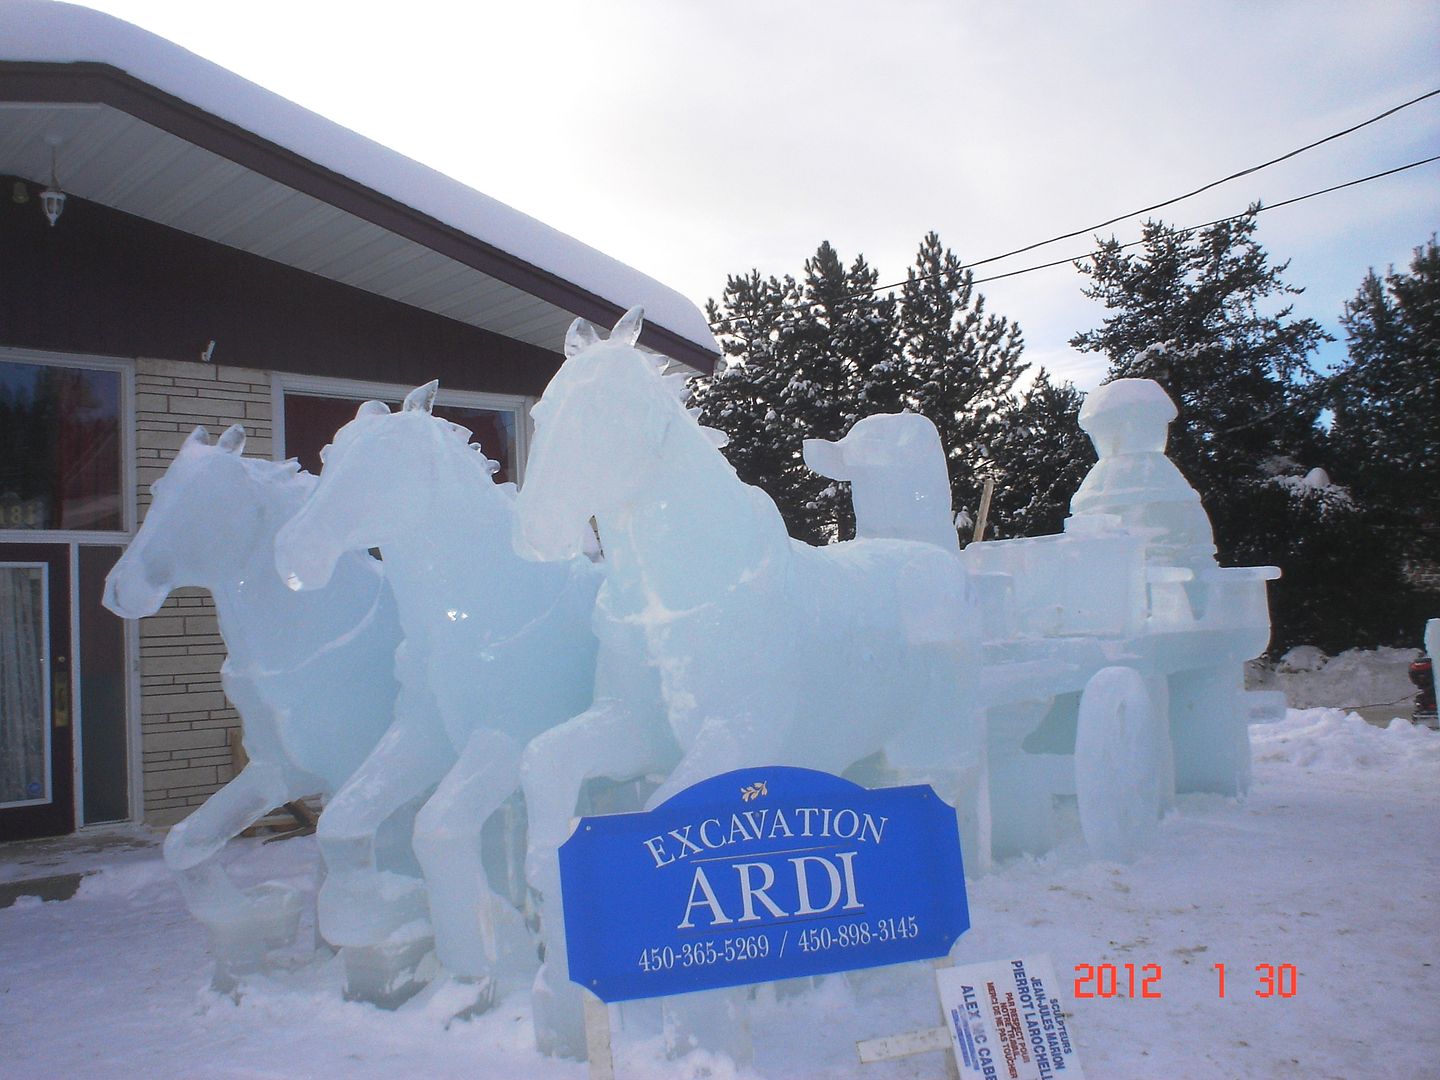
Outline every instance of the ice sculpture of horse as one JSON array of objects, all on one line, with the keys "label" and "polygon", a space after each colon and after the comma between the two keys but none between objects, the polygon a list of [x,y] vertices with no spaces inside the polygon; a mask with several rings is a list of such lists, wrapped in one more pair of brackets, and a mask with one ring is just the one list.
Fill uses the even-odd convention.
[{"label": "ice sculpture of horse", "polygon": [[[353,946],[379,946],[424,907],[373,880],[376,828],[395,808],[439,785],[415,819],[414,848],[423,872],[438,959],[451,974],[480,982],[482,996],[494,990],[494,975],[535,966],[535,950],[516,908],[498,896],[486,876],[481,833],[486,820],[519,788],[520,751],[533,736],[582,710],[592,697],[596,643],[589,626],[600,574],[584,557],[546,566],[519,558],[511,548],[514,485],[493,482],[493,464],[468,441],[470,432],[431,414],[436,383],[413,390],[397,413],[378,401],[364,404],[325,451],[323,473],[311,499],[278,539],[276,569],[295,588],[321,587],[343,553],[378,547],[399,607],[405,641],[394,666],[402,687],[396,726],[325,811],[318,833],[329,874],[320,903],[321,929],[332,942]],[[378,891],[396,899],[388,907],[371,899]]]},{"label": "ice sculpture of horse", "polygon": [[[524,778],[530,828],[529,879],[540,894],[546,954],[535,1001],[537,1034],[551,1049],[579,1050],[574,993],[567,982],[556,848],[567,838],[579,788],[591,777],[666,773],[651,806],[704,778],[745,766],[782,764],[840,773],[864,759],[900,744],[937,767],[931,774],[963,807],[970,834],[969,854],[979,855],[984,746],[977,717],[963,706],[977,664],[968,585],[957,557],[932,543],[893,539],[855,541],[816,548],[791,540],[770,497],[740,481],[711,436],[683,408],[675,384],[636,345],[643,318],[638,308],[624,316],[606,341],[582,320],[570,328],[563,365],[532,412],[535,430],[525,483],[516,499],[517,548],[535,558],[571,558],[592,514],[598,522],[608,570],[595,621],[602,640],[601,670],[657,671],[664,707],[598,698],[593,709],[538,737],[525,752]],[[635,656],[606,656],[613,641],[625,646],[642,630]]]},{"label": "ice sculpture of horse", "polygon": [[163,851],[193,914],[213,932],[218,945],[217,982],[228,982],[229,972],[257,963],[266,946],[292,937],[300,906],[292,890],[271,883],[242,892],[230,879],[216,858],[227,841],[273,808],[311,793],[334,793],[365,758],[390,723],[397,685],[390,673],[390,660],[399,640],[398,616],[380,564],[362,555],[347,559],[322,593],[297,595],[273,575],[274,535],[304,501],[317,481],[292,462],[279,463],[242,457],[244,430],[235,424],[213,444],[202,427],[190,434],[164,475],[152,485],[153,500],[140,531],[107,577],[103,603],[122,618],[141,618],[157,611],[173,588],[204,587],[212,594],[227,655],[221,671],[224,692],[240,714],[248,765],[168,834]]}]

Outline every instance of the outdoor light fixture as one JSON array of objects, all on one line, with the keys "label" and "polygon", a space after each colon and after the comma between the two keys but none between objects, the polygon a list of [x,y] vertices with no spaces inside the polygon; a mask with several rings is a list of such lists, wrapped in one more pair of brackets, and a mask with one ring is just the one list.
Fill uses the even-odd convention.
[{"label": "outdoor light fixture", "polygon": [[50,139],[50,143],[52,151],[52,170],[49,186],[40,193],[41,206],[51,227],[54,226],[63,212],[66,196],[60,189],[56,171],[56,160],[58,140]]}]

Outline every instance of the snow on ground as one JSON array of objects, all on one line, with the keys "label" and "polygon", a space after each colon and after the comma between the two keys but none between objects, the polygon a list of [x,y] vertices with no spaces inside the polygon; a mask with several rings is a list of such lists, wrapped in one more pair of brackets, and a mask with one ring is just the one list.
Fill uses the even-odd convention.
[{"label": "snow on ground", "polygon": [[[953,954],[962,963],[1049,952],[1064,984],[1076,964],[1110,964],[1160,967],[1159,999],[1070,999],[1070,1024],[1088,1077],[1311,1080],[1433,1076],[1440,1049],[1433,1012],[1440,995],[1436,940],[1440,917],[1440,735],[1397,720],[1385,729],[1334,708],[1291,710],[1284,721],[1252,728],[1256,782],[1247,800],[1186,796],[1162,825],[1158,842],[1131,866],[1089,862],[1077,834],[1045,858],[1011,861],[970,884],[972,927]],[[68,856],[41,873],[94,870],[69,902],[23,898],[0,912],[0,1072],[9,1077],[461,1077],[581,1080],[585,1065],[544,1059],[534,1051],[527,996],[513,992],[488,1016],[446,1025],[467,1001],[461,988],[441,982],[393,1013],[341,1000],[338,963],[296,951],[274,974],[249,980],[237,1001],[210,991],[206,944],[152,847]],[[853,1041],[934,1026],[939,1020],[929,966],[913,965],[829,978],[800,994],[758,990],[753,1023],[757,1059],[749,1070],[701,1054],[667,1063],[642,1007],[628,1011],[619,1040],[621,1078],[847,1078],[887,1080],[944,1076],[935,1053],[864,1068],[856,1062]],[[233,864],[249,881],[276,878],[312,888],[313,840],[234,843]],[[1257,997],[1259,964],[1294,965],[1298,975],[1294,996]],[[0,880],[21,874],[0,847]],[[1226,997],[1219,997],[1217,963],[1226,966]]]}]

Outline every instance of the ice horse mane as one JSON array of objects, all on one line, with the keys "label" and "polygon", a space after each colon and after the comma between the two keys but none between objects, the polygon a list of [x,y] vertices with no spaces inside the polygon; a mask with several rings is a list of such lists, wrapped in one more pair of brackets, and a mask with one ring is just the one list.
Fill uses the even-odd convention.
[{"label": "ice horse mane", "polygon": [[244,459],[257,482],[269,487],[284,489],[292,487],[309,491],[317,480],[314,476],[303,471],[299,460],[292,458],[281,461],[273,461],[255,458]]}]

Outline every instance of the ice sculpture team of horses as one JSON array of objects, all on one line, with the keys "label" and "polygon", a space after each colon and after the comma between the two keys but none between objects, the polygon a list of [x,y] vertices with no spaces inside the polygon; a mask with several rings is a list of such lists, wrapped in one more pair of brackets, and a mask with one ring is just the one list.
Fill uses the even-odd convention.
[{"label": "ice sculpture team of horses", "polygon": [[[226,841],[281,802],[321,794],[318,932],[345,955],[348,993],[386,1004],[412,993],[429,947],[451,976],[476,982],[479,1009],[502,986],[533,978],[537,1038],[547,1051],[578,1052],[580,1001],[566,974],[557,849],[599,784],[631,808],[656,804],[703,778],[748,765],[794,765],[897,782],[930,782],[957,808],[968,866],[1053,843],[1051,797],[1076,795],[1086,839],[1099,857],[1133,858],[1177,790],[1243,791],[1250,761],[1239,664],[1266,645],[1265,570],[1220,570],[1200,501],[1162,452],[1173,407],[1154,383],[1124,379],[1092,393],[1081,416],[1101,458],[1076,497],[1064,535],[958,547],[942,447],[932,423],[912,414],[868,417],[840,442],[806,441],[805,460],[817,472],[852,484],[858,539],[817,548],[790,539],[771,499],[736,478],[717,437],[683,408],[684,384],[639,346],[640,311],[626,313],[607,338],[579,319],[567,337],[564,362],[537,405],[524,489],[500,483],[465,429],[432,415],[435,383],[414,390],[399,411],[367,401],[325,450],[319,479],[286,464],[244,458],[238,425],[213,444],[198,428],[157,483],[144,525],[108,579],[105,604],[129,619],[152,614],[176,586],[210,590],[227,650],[223,687],[241,715],[248,766],[169,835],[164,851],[193,913],[213,932],[219,984],[261,963],[265,949],[293,935],[300,909],[292,891],[272,885],[240,890],[216,860]],[[593,522],[604,549],[598,562],[581,553]]]}]

